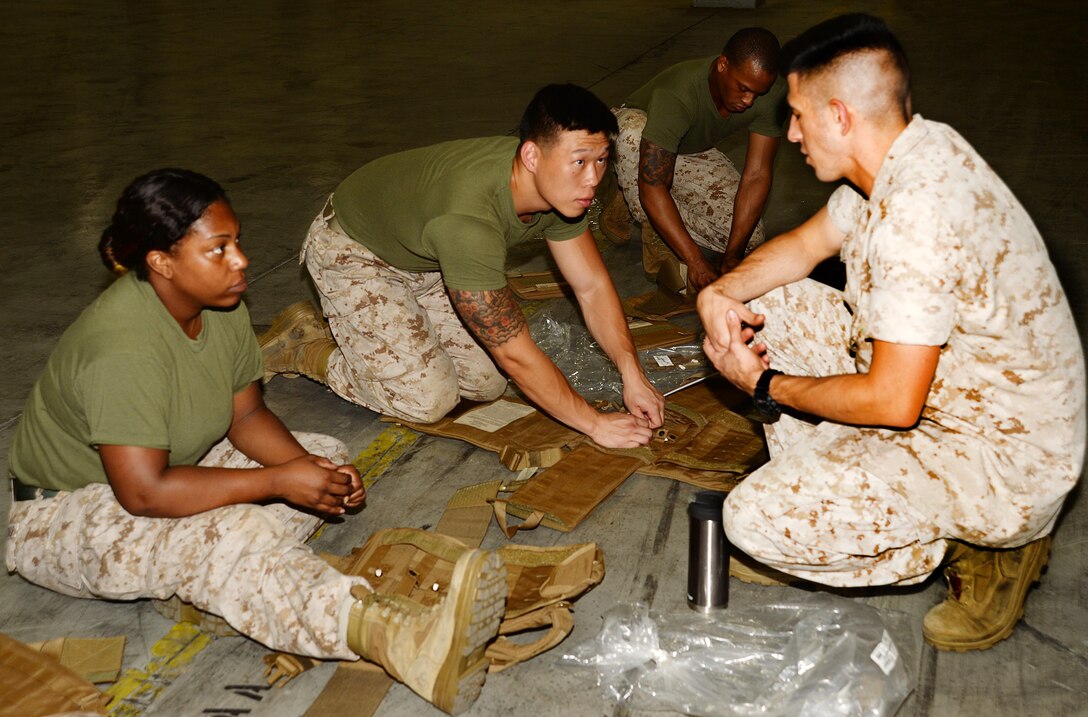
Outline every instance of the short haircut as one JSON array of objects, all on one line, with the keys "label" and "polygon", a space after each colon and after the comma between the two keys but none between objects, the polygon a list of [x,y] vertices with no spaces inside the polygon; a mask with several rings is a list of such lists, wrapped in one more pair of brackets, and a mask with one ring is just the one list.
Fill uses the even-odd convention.
[{"label": "short haircut", "polygon": [[802,78],[829,68],[847,58],[869,53],[883,54],[887,66],[898,79],[894,87],[890,87],[905,116],[908,112],[910,96],[910,71],[906,54],[898,40],[882,19],[863,13],[852,13],[835,17],[812,27],[787,43],[783,49],[785,74],[796,74]]},{"label": "short haircut", "polygon": [[589,90],[573,84],[552,84],[542,88],[536,93],[523,114],[519,129],[520,144],[530,141],[542,146],[547,146],[554,142],[562,132],[583,130],[590,134],[605,134],[611,141],[618,133],[618,124],[616,118],[607,106]]},{"label": "short haircut", "polygon": [[726,57],[730,64],[742,66],[747,63],[751,63],[758,69],[768,73],[777,74],[780,69],[780,57],[781,49],[777,37],[767,29],[759,27],[749,27],[737,31],[726,43],[721,54]]},{"label": "short haircut", "polygon": [[224,191],[213,179],[189,170],[168,168],[153,171],[136,178],[126,188],[119,199],[110,225],[103,231],[99,244],[99,251],[104,264],[117,274],[133,269],[139,278],[148,279],[146,257],[150,251],[170,251],[175,244],[187,235],[192,226],[214,202],[228,200]]}]

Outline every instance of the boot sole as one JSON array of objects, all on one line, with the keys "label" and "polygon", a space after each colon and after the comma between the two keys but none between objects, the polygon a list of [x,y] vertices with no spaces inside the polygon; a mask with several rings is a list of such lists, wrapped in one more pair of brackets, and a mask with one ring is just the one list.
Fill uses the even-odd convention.
[{"label": "boot sole", "polygon": [[[276,341],[294,324],[301,318],[309,314],[313,314],[316,308],[310,300],[301,300],[288,306],[277,315],[268,329],[258,337],[258,345],[262,352]],[[301,374],[294,372],[266,372],[263,377],[263,383],[267,384],[272,378],[278,375],[290,379],[298,378]],[[333,338],[326,329],[325,334],[329,339]],[[321,316],[320,311],[316,311],[317,315]]]},{"label": "boot sole", "polygon": [[485,679],[489,662],[485,654],[486,647],[496,636],[504,612],[507,593],[505,568],[499,555],[493,552],[476,550],[461,559],[456,567],[451,584],[460,586],[457,594],[446,597],[455,601],[455,625],[452,644],[436,679],[432,701],[436,706],[450,714],[457,715],[470,707],[478,697]]},{"label": "boot sole", "polygon": [[1042,552],[1041,558],[1038,554],[1031,556],[1030,579],[1021,582],[1016,599],[1018,610],[1005,621],[993,632],[975,640],[961,641],[947,639],[929,632],[923,623],[923,635],[926,641],[939,650],[957,652],[963,652],[987,649],[1009,637],[1024,614],[1024,607],[1027,591],[1039,581],[1043,570],[1048,563],[1050,548],[1049,540],[1045,546],[1039,546],[1036,550]]}]

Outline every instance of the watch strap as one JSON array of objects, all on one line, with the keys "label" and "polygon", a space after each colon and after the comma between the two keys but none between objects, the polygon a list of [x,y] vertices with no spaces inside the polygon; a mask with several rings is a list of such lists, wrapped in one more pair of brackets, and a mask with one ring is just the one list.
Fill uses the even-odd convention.
[{"label": "watch strap", "polygon": [[757,409],[767,418],[772,420],[778,417],[781,413],[781,406],[771,397],[769,392],[771,380],[777,375],[783,375],[782,372],[772,369],[766,369],[760,376],[757,381],[753,396],[753,402]]}]

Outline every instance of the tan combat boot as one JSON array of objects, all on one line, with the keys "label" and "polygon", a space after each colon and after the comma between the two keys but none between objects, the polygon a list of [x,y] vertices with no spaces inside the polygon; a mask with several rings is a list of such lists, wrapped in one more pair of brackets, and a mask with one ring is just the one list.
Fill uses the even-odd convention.
[{"label": "tan combat boot", "polygon": [[647,221],[642,228],[642,250],[644,274],[648,281],[654,282],[665,295],[686,295],[694,299],[695,293],[688,280],[688,267],[678,257]]},{"label": "tan combat boot", "polygon": [[948,597],[928,612],[923,620],[923,633],[927,641],[939,649],[959,651],[987,649],[1010,635],[1023,614],[1026,594],[1030,586],[1039,579],[1042,569],[1047,563],[1051,542],[1049,536],[1015,549],[985,549],[956,543],[944,572],[949,585]]},{"label": "tan combat boot", "polygon": [[347,635],[348,645],[363,658],[380,665],[392,676],[447,713],[458,714],[472,705],[480,693],[489,663],[484,651],[497,634],[504,610],[507,591],[505,572],[501,558],[494,552],[468,548],[454,539],[428,533],[435,545],[426,545],[426,551],[437,554],[458,552],[448,586],[434,586],[443,596],[429,607],[402,595],[374,593],[360,587],[352,592],[360,599],[351,607]]},{"label": "tan combat boot", "polygon": [[280,313],[267,331],[257,339],[262,352],[265,372],[264,379],[266,383],[275,375],[281,374],[291,378],[304,375],[322,383],[327,383],[327,365],[329,357],[336,347],[331,333],[320,312],[311,302],[304,300],[291,305]]},{"label": "tan combat boot", "polygon": [[632,224],[632,217],[626,203],[621,190],[616,187],[602,213],[600,219],[601,232],[611,241],[616,244],[627,244],[631,238]]},{"label": "tan combat boot", "polygon": [[803,582],[800,578],[784,573],[762,564],[746,555],[742,556],[730,555],[729,560],[729,576],[745,583],[766,586],[787,586]]},{"label": "tan combat boot", "polygon": [[656,282],[663,264],[671,260],[678,261],[673,253],[647,220],[642,227],[642,251],[644,275],[649,282]]}]

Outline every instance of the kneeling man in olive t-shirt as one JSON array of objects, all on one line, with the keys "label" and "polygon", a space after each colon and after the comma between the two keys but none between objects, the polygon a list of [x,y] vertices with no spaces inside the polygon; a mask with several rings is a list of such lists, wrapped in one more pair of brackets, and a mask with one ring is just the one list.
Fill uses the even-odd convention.
[{"label": "kneeling man in olive t-shirt", "polygon": [[[439,420],[463,398],[492,401],[505,391],[507,375],[545,412],[607,447],[629,447],[649,443],[652,429],[663,423],[663,399],[643,373],[615,290],[588,227],[586,212],[606,168],[617,123],[607,106],[586,89],[572,85],[551,85],[537,92],[521,120],[520,138],[498,137],[454,141],[390,155],[367,164],[343,181],[310,227],[301,255],[316,285],[331,337],[313,308],[297,304],[283,313],[261,341],[266,373],[301,373],[324,383],[347,400],[388,415],[425,423]],[[598,412],[573,390],[559,369],[536,345],[504,275],[508,248],[541,234],[578,301],[589,330],[620,371],[628,413]]]}]

